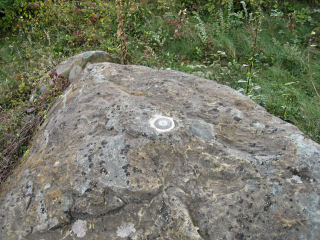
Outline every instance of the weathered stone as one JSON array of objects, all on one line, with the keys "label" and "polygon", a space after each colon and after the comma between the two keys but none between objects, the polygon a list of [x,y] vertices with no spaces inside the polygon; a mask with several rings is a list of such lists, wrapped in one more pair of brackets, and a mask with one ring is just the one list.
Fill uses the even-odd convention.
[{"label": "weathered stone", "polygon": [[173,71],[160,71],[140,66],[125,66],[104,62],[77,60],[97,53],[91,52],[74,57],[58,67],[59,71],[70,77],[71,84],[53,108],[34,140],[29,155],[3,186],[0,201],[0,239],[131,239],[135,240],[156,239],[304,239],[313,240],[320,239],[319,183],[320,179],[320,146],[307,138],[294,126],[271,115],[248,98],[225,86],[187,74]]},{"label": "weathered stone", "polygon": [[70,81],[74,80],[81,72],[84,67],[85,67],[87,63],[109,62],[118,63],[120,63],[120,60],[107,54],[106,52],[100,51],[90,51],[75,56],[70,58],[63,62],[57,67],[56,72],[58,76],[63,76],[61,77],[69,78]]}]

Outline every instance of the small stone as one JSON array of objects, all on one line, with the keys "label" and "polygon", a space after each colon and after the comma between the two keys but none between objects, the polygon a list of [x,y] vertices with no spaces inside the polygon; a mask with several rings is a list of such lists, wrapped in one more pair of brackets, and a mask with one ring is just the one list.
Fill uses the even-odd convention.
[{"label": "small stone", "polygon": [[77,220],[77,221],[73,223],[72,227],[72,231],[78,238],[82,238],[85,237],[87,230],[87,221],[83,220]]},{"label": "small stone", "polygon": [[136,232],[136,230],[133,223],[123,223],[122,225],[117,228],[117,236],[123,238],[129,237],[131,234]]},{"label": "small stone", "polygon": [[33,113],[36,109],[33,107],[29,108],[28,108],[24,111],[28,114],[29,114]]},{"label": "small stone", "polygon": [[289,182],[293,184],[302,184],[303,183],[300,177],[296,175],[293,175],[292,178],[288,179]]}]

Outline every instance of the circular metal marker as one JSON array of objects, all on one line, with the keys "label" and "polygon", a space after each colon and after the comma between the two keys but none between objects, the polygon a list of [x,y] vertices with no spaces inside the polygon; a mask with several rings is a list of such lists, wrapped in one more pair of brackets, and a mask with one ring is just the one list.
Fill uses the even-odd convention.
[{"label": "circular metal marker", "polygon": [[171,119],[164,118],[161,118],[157,119],[154,123],[155,127],[159,129],[164,130],[170,129],[172,125],[172,121],[169,120]]},{"label": "circular metal marker", "polygon": [[172,118],[158,115],[157,115],[152,118],[149,122],[152,128],[153,128],[158,132],[164,132],[171,131],[175,126],[175,124]]}]

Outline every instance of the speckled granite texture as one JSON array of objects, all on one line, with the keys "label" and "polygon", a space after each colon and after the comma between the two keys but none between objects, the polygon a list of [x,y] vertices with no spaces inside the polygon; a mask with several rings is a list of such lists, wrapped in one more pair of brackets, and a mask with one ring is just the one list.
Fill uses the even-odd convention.
[{"label": "speckled granite texture", "polygon": [[320,239],[319,183],[320,179],[320,146],[307,138],[295,127],[271,115],[248,98],[227,87],[205,79],[174,71],[160,71],[140,66],[125,66],[103,61],[111,60],[104,53],[91,51],[74,57],[57,67],[57,73],[69,78],[71,84],[53,108],[34,140],[30,153],[2,187],[0,202],[0,239],[16,240],[21,239],[67,240],[74,239],[102,240],[123,239],[140,240],[163,239],[231,240],[235,239],[270,240],[316,240]]}]

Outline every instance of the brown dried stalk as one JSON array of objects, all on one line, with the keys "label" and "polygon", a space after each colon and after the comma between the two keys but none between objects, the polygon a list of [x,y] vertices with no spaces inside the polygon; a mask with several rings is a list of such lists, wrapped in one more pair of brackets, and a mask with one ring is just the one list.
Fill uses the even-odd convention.
[{"label": "brown dried stalk", "polygon": [[319,93],[314,83],[313,79],[313,75],[311,70],[310,61],[310,52],[311,44],[312,42],[310,37],[308,44],[307,53],[307,58],[308,68],[309,78],[311,82],[316,94],[318,97],[319,99],[320,97]]},{"label": "brown dried stalk", "polygon": [[118,12],[117,15],[118,26],[117,31],[117,37],[119,42],[121,54],[121,58],[122,64],[128,64],[128,55],[126,39],[127,37],[124,30],[124,18],[123,14],[122,1],[120,0],[116,0],[117,12]]}]

